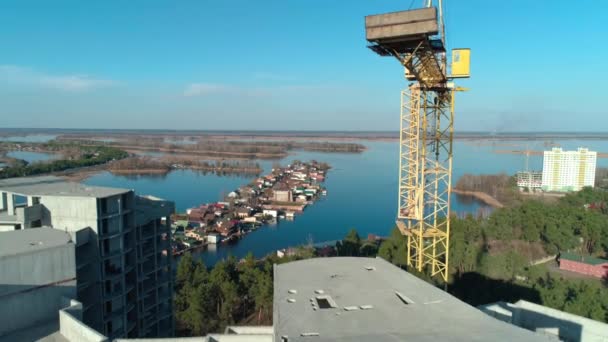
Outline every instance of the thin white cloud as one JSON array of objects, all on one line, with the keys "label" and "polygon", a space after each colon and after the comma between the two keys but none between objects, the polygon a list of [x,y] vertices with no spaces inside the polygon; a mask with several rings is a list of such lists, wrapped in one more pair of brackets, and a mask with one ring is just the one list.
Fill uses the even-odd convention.
[{"label": "thin white cloud", "polygon": [[236,90],[236,88],[229,86],[221,84],[205,83],[193,83],[188,85],[184,91],[183,95],[187,97],[198,96],[202,96],[211,94],[224,93],[232,92]]},{"label": "thin white cloud", "polygon": [[38,86],[66,91],[84,91],[102,87],[106,87],[116,84],[116,81],[94,78],[87,75],[81,75],[77,74],[71,75],[53,75],[44,73],[30,68],[12,65],[0,65],[0,78],[8,82],[23,84],[30,86]]}]

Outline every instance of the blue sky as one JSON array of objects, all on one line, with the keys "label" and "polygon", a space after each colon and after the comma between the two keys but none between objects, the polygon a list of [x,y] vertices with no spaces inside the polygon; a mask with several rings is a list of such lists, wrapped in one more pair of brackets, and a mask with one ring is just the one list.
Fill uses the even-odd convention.
[{"label": "blue sky", "polygon": [[[0,3],[0,127],[114,128],[300,130],[395,130],[398,124],[399,92],[406,84],[397,60],[377,56],[365,48],[364,15],[407,9],[412,0],[370,0],[160,1],[51,1],[5,0]],[[608,57],[605,22],[608,1],[445,0],[448,47],[470,47],[472,51],[472,78],[458,83],[470,88],[470,92],[458,94],[456,130],[536,131],[605,131],[608,124],[603,98],[608,74],[605,61]],[[413,0],[413,7],[420,6],[423,0]]]}]

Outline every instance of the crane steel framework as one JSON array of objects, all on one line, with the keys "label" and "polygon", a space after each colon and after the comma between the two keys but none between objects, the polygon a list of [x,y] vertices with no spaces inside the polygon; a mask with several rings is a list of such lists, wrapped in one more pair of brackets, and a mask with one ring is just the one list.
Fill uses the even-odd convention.
[{"label": "crane steel framework", "polygon": [[[465,88],[455,88],[447,71],[447,62],[445,46],[445,33],[442,15],[442,1],[439,0],[439,27],[432,26],[437,24],[436,10],[426,12],[422,10],[398,12],[366,18],[367,39],[371,42],[370,49],[383,56],[395,56],[404,67],[406,79],[413,81],[401,94],[399,177],[397,227],[407,238],[407,265],[419,271],[429,270],[432,276],[440,276],[446,283],[448,279],[450,224],[450,203],[453,147],[454,93]],[[432,0],[424,3],[431,10]]]}]

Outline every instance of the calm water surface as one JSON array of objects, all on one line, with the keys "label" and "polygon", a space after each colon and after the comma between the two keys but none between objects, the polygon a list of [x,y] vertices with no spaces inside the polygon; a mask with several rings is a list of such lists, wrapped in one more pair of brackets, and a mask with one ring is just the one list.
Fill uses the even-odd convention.
[{"label": "calm water surface", "polygon": [[56,138],[58,136],[56,135],[49,135],[41,134],[39,135],[32,135],[18,136],[0,137],[0,141],[17,142],[31,142],[42,143],[47,142]]},{"label": "calm water surface", "polygon": [[25,151],[11,151],[7,153],[8,157],[25,160],[29,163],[36,162],[46,161],[55,158],[55,155],[48,153],[33,152]]},{"label": "calm water surface", "polygon": [[[325,182],[329,194],[307,209],[293,221],[281,221],[273,226],[264,226],[233,245],[222,245],[195,253],[210,265],[231,254],[241,258],[250,252],[259,258],[278,249],[305,243],[310,239],[317,242],[341,239],[352,228],[356,228],[363,238],[370,233],[386,236],[394,226],[397,205],[398,161],[398,142],[362,142],[369,148],[363,154],[334,154],[311,152],[297,152],[282,160],[282,165],[297,159],[305,161],[313,159],[330,163],[332,167]],[[216,201],[229,192],[251,181],[254,177],[238,176],[219,176],[180,169],[163,176],[114,176],[108,173],[102,173],[85,180],[87,184],[133,189],[139,194],[150,194],[175,201],[178,212],[205,202]],[[453,178],[455,182],[465,173],[504,173],[512,174],[524,168],[525,156],[509,154],[496,154],[493,150],[549,149],[543,142],[489,142],[457,141],[454,147],[454,159]],[[558,142],[563,148],[573,149],[582,145],[601,152],[608,151],[608,141],[582,141],[569,140]],[[475,201],[453,195],[452,200],[452,211],[476,213],[482,205]],[[540,169],[542,165],[542,156],[531,156],[529,160],[530,169]],[[266,173],[271,169],[273,161],[259,161]],[[599,166],[608,166],[607,159],[598,159]]]}]

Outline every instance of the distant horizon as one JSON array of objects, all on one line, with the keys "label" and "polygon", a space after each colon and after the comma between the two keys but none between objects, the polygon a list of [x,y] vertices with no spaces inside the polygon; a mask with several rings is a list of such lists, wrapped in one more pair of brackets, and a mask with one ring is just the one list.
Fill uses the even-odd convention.
[{"label": "distant horizon", "polygon": [[[45,128],[19,127],[0,127],[0,133],[13,133],[32,134],[50,132],[134,132],[158,132],[198,133],[250,133],[254,134],[273,133],[348,133],[363,134],[368,133],[372,134],[385,133],[396,134],[400,130],[314,130],[268,129],[264,130],[258,129],[167,129],[145,128],[69,128],[49,127]],[[466,133],[477,134],[481,133],[493,135],[524,134],[528,135],[559,134],[585,135],[586,134],[608,134],[608,130],[604,131],[574,131],[558,130],[536,131],[517,131],[519,130],[507,131],[479,130],[455,130],[455,133]]]}]

